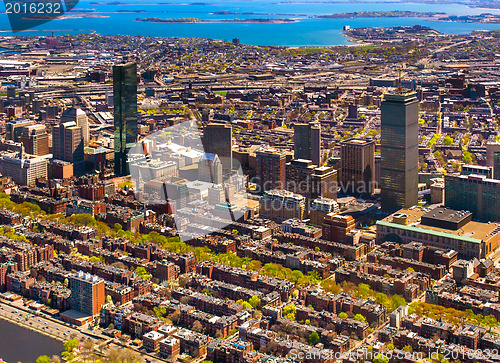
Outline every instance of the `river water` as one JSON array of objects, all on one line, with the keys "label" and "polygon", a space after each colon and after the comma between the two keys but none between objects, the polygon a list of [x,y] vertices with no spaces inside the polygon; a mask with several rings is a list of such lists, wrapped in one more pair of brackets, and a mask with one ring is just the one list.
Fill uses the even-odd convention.
[{"label": "river water", "polygon": [[50,358],[53,355],[59,355],[63,349],[63,344],[58,341],[11,323],[0,318],[0,358],[9,363],[14,363],[18,362],[27,363],[35,363],[38,356],[47,354]]}]

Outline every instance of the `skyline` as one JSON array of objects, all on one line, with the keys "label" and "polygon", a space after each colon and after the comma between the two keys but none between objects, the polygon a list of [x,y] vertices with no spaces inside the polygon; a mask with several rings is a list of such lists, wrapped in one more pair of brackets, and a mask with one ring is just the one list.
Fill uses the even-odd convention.
[{"label": "skyline", "polygon": [[[85,0],[59,19],[38,15],[33,19],[46,22],[29,35],[0,33],[0,322],[5,331],[0,342],[0,362],[72,363],[359,363],[491,363],[500,359],[500,203],[500,15],[474,14],[498,3],[437,4],[408,4],[408,11],[386,11],[398,3],[321,3],[225,1],[184,5],[156,4],[147,12],[130,12],[134,4]],[[257,45],[262,38],[269,44],[349,41],[348,46],[305,46]],[[75,34],[36,36],[39,29],[69,25]],[[473,13],[457,19],[455,10],[468,8]],[[498,30],[465,32],[484,25]],[[82,32],[81,23],[95,28],[95,33]],[[149,31],[158,36],[126,35]],[[77,12],[88,5],[100,10]],[[18,343],[23,339],[34,343],[27,346]],[[335,7],[336,14],[322,12]]]}]

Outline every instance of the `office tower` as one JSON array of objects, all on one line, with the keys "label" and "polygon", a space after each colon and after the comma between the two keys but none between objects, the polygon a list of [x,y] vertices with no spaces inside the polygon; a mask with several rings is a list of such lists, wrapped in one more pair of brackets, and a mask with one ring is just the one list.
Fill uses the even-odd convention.
[{"label": "office tower", "polygon": [[340,182],[342,190],[347,193],[362,194],[373,194],[375,187],[375,140],[349,139],[341,143],[341,175]]},{"label": "office tower", "polygon": [[28,119],[17,119],[12,121],[11,121],[6,124],[6,137],[8,140],[12,140],[16,142],[18,142],[20,136],[22,132],[23,127],[35,124],[32,120]]},{"label": "office tower", "polygon": [[314,165],[321,165],[321,127],[319,122],[312,122],[308,124],[294,124],[294,159],[302,159],[311,160]]},{"label": "office tower", "polygon": [[319,167],[313,164],[311,160],[294,159],[290,163],[286,164],[286,189],[294,193],[301,194],[307,198],[309,202],[319,197],[335,199],[337,198],[337,174],[336,170],[329,166],[321,166]]},{"label": "office tower", "polygon": [[204,152],[218,155],[223,167],[223,172],[224,174],[230,171],[232,167],[232,129],[231,125],[227,124],[210,123],[205,128],[203,134],[203,140]]},{"label": "office tower", "polygon": [[46,155],[50,153],[49,144],[49,136],[46,129],[45,125],[37,124],[23,127],[19,140],[24,145],[25,151],[29,154],[41,156]]},{"label": "office tower", "polygon": [[312,189],[311,192],[311,200],[321,197],[337,200],[338,178],[337,174],[337,170],[330,166],[319,166],[314,169],[311,178]]},{"label": "office tower", "polygon": [[115,160],[115,174],[118,176],[124,176],[130,174],[127,158],[128,151],[136,143],[138,135],[137,126],[137,65],[134,63],[130,63],[113,66],[113,91],[114,113],[114,138]]},{"label": "office tower", "polygon": [[101,308],[105,303],[105,284],[103,279],[97,276],[80,271],[70,278],[70,284],[71,294],[70,299],[71,309],[93,316],[99,313]]},{"label": "office tower", "polygon": [[31,111],[34,114],[38,114],[44,105],[44,101],[40,99],[35,99],[32,101],[31,108],[32,106]]},{"label": "office tower", "polygon": [[75,121],[62,123],[53,128],[53,155],[54,159],[70,162],[73,164],[74,172],[76,174],[80,174],[84,172],[84,151],[82,133],[81,127],[77,126]]},{"label": "office tower", "polygon": [[378,188],[380,188],[381,182],[381,157],[380,153],[376,154],[375,155],[375,181]]},{"label": "office tower", "polygon": [[45,106],[46,116],[48,119],[55,120],[59,114],[61,110],[60,111],[60,106],[57,104],[49,104]]},{"label": "office tower", "polygon": [[475,219],[486,222],[496,222],[500,221],[500,180],[490,179],[483,175],[445,175],[445,206],[457,210],[466,210],[472,212]]},{"label": "office tower", "polygon": [[286,189],[291,192],[303,195],[310,200],[311,198],[312,187],[311,183],[312,175],[315,167],[311,160],[303,159],[295,159],[286,164]]},{"label": "office tower", "polygon": [[8,99],[12,99],[16,97],[16,88],[13,86],[7,86],[7,97]]},{"label": "office tower", "polygon": [[213,154],[205,153],[200,159],[198,166],[198,180],[216,184],[222,184],[223,180],[223,169],[222,164],[217,154]]},{"label": "office tower", "polygon": [[493,167],[493,178],[499,180],[500,180],[500,142],[489,142],[491,143],[487,143],[486,147],[487,153],[486,157],[487,165],[491,167]]},{"label": "office tower", "polygon": [[347,118],[350,119],[355,119],[357,120],[359,116],[358,113],[358,108],[356,104],[349,104],[348,107],[348,113]]},{"label": "office tower", "polygon": [[273,189],[280,189],[285,186],[286,164],[286,156],[285,152],[270,148],[262,148],[256,151],[257,163],[257,181],[258,189],[261,193]]},{"label": "office tower", "polygon": [[393,212],[399,209],[408,208],[417,204],[418,200],[418,102],[415,92],[405,91],[397,91],[385,94],[381,107],[381,191],[382,209],[387,212]]},{"label": "office tower", "polygon": [[12,178],[15,183],[21,186],[27,186],[34,185],[37,179],[47,179],[48,174],[48,161],[45,157],[26,154],[22,149],[21,152],[3,156],[0,160],[0,171],[3,176]]},{"label": "office tower", "polygon": [[276,189],[274,190],[266,191],[262,197],[259,204],[260,215],[266,218],[272,219],[281,222],[288,219],[295,218],[300,220],[304,219],[306,211],[306,202],[304,196],[283,190]]},{"label": "office tower", "polygon": [[88,118],[85,112],[81,109],[72,107],[67,109],[62,113],[61,118],[61,123],[69,122],[74,121],[78,126],[82,128],[82,135],[84,143],[84,147],[89,146],[89,133]]}]

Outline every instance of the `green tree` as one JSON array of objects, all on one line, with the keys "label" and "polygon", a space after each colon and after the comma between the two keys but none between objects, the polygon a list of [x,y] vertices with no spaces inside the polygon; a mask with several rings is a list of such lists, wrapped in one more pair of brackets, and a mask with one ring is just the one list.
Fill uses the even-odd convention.
[{"label": "green tree", "polygon": [[342,312],[338,314],[338,316],[340,319],[344,319],[348,318],[348,314],[344,312]]},{"label": "green tree", "polygon": [[467,164],[473,163],[472,162],[472,154],[470,152],[466,151],[464,151],[463,154],[463,162]]},{"label": "green tree", "polygon": [[413,352],[413,349],[411,345],[407,345],[403,347],[403,350],[410,353]]},{"label": "green tree", "polygon": [[396,294],[391,297],[391,301],[393,309],[395,309],[399,307],[400,306],[406,305],[406,300],[401,296]]},{"label": "green tree", "polygon": [[312,284],[317,284],[321,279],[321,278],[317,271],[309,271],[307,274],[307,276],[309,280]]},{"label": "green tree", "polygon": [[361,321],[359,322],[367,323],[367,322],[366,318],[362,315],[361,314],[357,314],[354,316],[354,320]]},{"label": "green tree", "polygon": [[359,296],[363,297],[364,298],[368,297],[370,292],[370,286],[366,284],[362,283],[361,282],[358,286],[358,292]]},{"label": "green tree", "polygon": [[78,341],[75,339],[71,339],[67,341],[63,344],[65,352],[72,352],[77,346],[78,348]]},{"label": "green tree", "polygon": [[39,356],[36,360],[36,363],[51,363],[51,359],[50,357],[46,355],[41,355],[43,356]]},{"label": "green tree", "polygon": [[325,279],[321,281],[321,287],[325,290],[330,293],[337,294],[341,292],[341,287],[337,284],[331,279]]},{"label": "green tree", "polygon": [[294,270],[292,273],[292,277],[291,278],[292,282],[293,282],[297,285],[304,277],[303,273],[302,272],[298,270]]},{"label": "green tree", "polygon": [[138,266],[135,271],[136,274],[142,278],[147,280],[151,280],[152,276],[153,275],[149,274],[143,266]]},{"label": "green tree", "polygon": [[375,354],[375,356],[373,360],[371,361],[374,363],[389,363],[389,358],[382,353],[378,354]]},{"label": "green tree", "polygon": [[241,305],[245,308],[251,309],[252,307],[252,305],[248,302],[241,299],[239,300],[238,300],[235,302]]},{"label": "green tree", "polygon": [[154,314],[156,317],[161,318],[165,316],[166,314],[166,308],[163,306],[153,307]]},{"label": "green tree", "polygon": [[377,303],[385,305],[387,302],[387,295],[383,293],[379,292],[375,294],[375,298],[377,302]]},{"label": "green tree", "polygon": [[482,321],[482,325],[489,327],[491,330],[491,328],[499,326],[500,324],[497,320],[493,315],[489,315],[485,317],[484,318]]},{"label": "green tree", "polygon": [[248,302],[251,306],[251,307],[255,309],[259,307],[261,303],[261,300],[255,295],[253,295],[248,301]]},{"label": "green tree", "polygon": [[295,320],[296,308],[296,306],[292,303],[283,308],[283,316],[288,319],[293,320]]},{"label": "green tree", "polygon": [[309,345],[314,345],[318,343],[320,339],[319,334],[315,331],[314,331],[309,335],[308,342],[309,340]]}]

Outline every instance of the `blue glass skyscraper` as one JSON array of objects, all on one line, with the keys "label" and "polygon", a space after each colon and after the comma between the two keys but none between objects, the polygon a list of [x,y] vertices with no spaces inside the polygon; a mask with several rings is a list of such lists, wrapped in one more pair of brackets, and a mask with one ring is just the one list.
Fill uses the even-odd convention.
[{"label": "blue glass skyscraper", "polygon": [[115,175],[120,176],[130,175],[130,171],[127,161],[127,154],[130,149],[137,141],[138,134],[137,121],[137,65],[134,63],[127,63],[113,66],[113,87],[114,109],[114,139],[115,161]]}]

